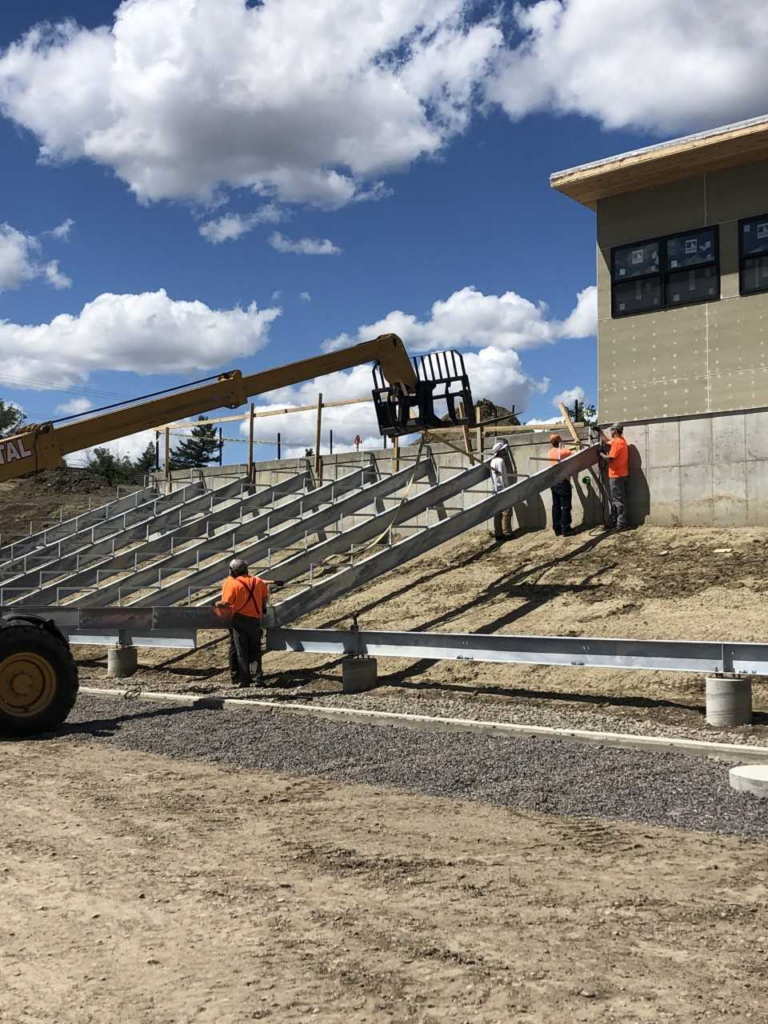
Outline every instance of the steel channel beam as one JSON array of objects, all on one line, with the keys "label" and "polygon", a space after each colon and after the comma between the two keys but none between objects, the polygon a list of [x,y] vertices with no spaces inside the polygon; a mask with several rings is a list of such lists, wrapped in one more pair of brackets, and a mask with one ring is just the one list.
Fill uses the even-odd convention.
[{"label": "steel channel beam", "polygon": [[[342,570],[273,606],[267,614],[265,626],[282,626],[323,605],[328,605],[339,597],[369,582],[491,518],[498,512],[530,499],[553,485],[586,469],[597,461],[598,446],[592,446],[576,454],[477,502],[466,509],[445,520],[424,528],[421,532]],[[431,489],[437,502],[439,492],[444,485]],[[488,463],[484,463],[481,468],[489,475]]]},{"label": "steel channel beam", "polygon": [[[768,676],[768,644],[727,641],[638,640],[626,638],[561,637],[517,635],[285,628],[268,628],[266,647],[268,651],[442,660],[694,673],[702,675],[729,674]],[[115,638],[127,634],[150,637],[153,646],[161,646],[158,637],[190,636],[198,629],[227,629],[229,622],[227,615],[214,607],[90,608],[37,607],[23,610],[53,620],[68,635]],[[0,609],[3,619],[20,614],[13,606]],[[107,639],[95,642],[117,642]]]},{"label": "steel channel beam", "polygon": [[[221,503],[237,495],[245,481],[237,481],[213,490],[200,493],[196,484],[193,498],[178,500],[167,509],[151,513],[148,507],[169,504],[169,495],[134,510],[139,514],[139,521],[92,544],[76,537],[67,538],[71,543],[68,552],[42,562],[34,569],[2,581],[4,585],[27,586],[44,590],[43,573],[50,578],[53,571],[61,576],[79,573],[77,562],[84,556],[91,558],[91,564],[82,570],[114,564],[117,569],[121,558],[127,564],[133,563],[134,551],[164,550],[163,545],[167,537],[176,536],[183,527],[169,525],[181,518],[192,518],[210,502]],[[127,555],[110,556],[113,545],[124,547],[136,541],[144,541],[140,548],[136,548]],[[148,532],[155,533],[167,528],[164,536],[152,541],[146,540]],[[186,492],[185,488],[173,494],[179,497]],[[42,553],[38,558],[46,558]]]},{"label": "steel channel beam", "polygon": [[505,635],[422,633],[407,632],[275,628],[267,630],[267,651],[421,659],[680,672],[690,672],[702,675],[729,673],[768,676],[768,644],[723,642],[669,641]]}]

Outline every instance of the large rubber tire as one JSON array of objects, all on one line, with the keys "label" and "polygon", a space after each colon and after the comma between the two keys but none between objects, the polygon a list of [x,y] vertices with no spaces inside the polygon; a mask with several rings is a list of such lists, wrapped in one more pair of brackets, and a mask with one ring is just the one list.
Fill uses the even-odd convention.
[{"label": "large rubber tire", "polygon": [[74,706],[79,686],[77,668],[67,643],[41,627],[23,624],[0,627],[0,735],[22,737],[55,730],[64,722]]}]

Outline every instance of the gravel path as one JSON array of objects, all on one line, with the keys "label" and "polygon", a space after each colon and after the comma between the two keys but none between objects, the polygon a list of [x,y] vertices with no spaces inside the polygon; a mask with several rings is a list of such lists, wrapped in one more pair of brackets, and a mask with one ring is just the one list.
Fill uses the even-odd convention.
[{"label": "gravel path", "polygon": [[[332,778],[337,781],[395,787],[431,795],[472,800],[555,815],[612,818],[758,838],[768,838],[768,804],[730,790],[727,764],[678,754],[626,751],[532,738],[503,738],[335,723],[279,711],[255,709],[217,710],[110,697],[82,696],[60,737],[63,742],[94,739],[123,749],[140,750],[176,757],[213,761],[245,769]],[[610,842],[610,832],[597,829],[595,842]]]},{"label": "gravel path", "polygon": [[[309,693],[302,687],[285,694],[276,694],[274,689],[254,689],[248,695],[286,705],[301,703],[321,706],[503,723],[643,735],[762,746],[767,744],[764,730],[747,727],[729,729],[708,727],[704,718],[704,709],[680,703],[670,708],[659,707],[659,702],[648,698],[646,711],[642,709],[642,701],[634,697],[634,703],[640,710],[631,715],[599,710],[599,699],[580,708],[574,701],[562,701],[559,707],[554,700],[546,701],[524,696],[513,699],[500,699],[490,695],[473,695],[469,688],[466,696],[454,698],[421,692],[417,697],[390,687],[381,692],[375,690],[359,694],[332,693],[322,694]],[[755,713],[755,722],[763,725],[767,715]],[[233,689],[227,696],[240,697],[243,691]],[[672,712],[665,720],[665,711]]]}]

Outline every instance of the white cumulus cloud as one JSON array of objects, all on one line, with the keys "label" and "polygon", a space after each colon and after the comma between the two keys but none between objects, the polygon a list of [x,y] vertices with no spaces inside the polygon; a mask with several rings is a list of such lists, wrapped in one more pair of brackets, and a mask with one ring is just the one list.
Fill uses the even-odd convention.
[{"label": "white cumulus cloud", "polygon": [[72,285],[71,279],[59,270],[58,261],[45,262],[41,261],[42,245],[37,237],[23,233],[6,222],[0,225],[0,291],[18,289],[24,284],[37,278],[44,277],[55,289],[66,289]]},{"label": "white cumulus cloud", "polygon": [[89,411],[93,408],[93,404],[89,399],[82,397],[76,397],[56,407],[56,412],[65,416],[74,415],[80,415]]},{"label": "white cumulus cloud", "polygon": [[49,234],[58,240],[63,241],[68,241],[71,231],[75,224],[75,221],[71,218],[67,218],[60,224],[50,231]]},{"label": "white cumulus cloud", "polygon": [[267,203],[253,214],[245,215],[234,213],[229,213],[201,224],[198,229],[201,236],[214,244],[236,240],[262,224],[268,223],[273,224],[278,223],[286,216],[279,206],[273,203]]},{"label": "white cumulus cloud", "polygon": [[269,238],[269,244],[277,251],[283,253],[292,253],[304,255],[339,255],[343,250],[328,239],[319,239],[303,238],[296,240],[291,240],[276,230]]},{"label": "white cumulus cloud", "polygon": [[501,349],[520,350],[554,342],[562,338],[589,337],[596,332],[596,288],[590,286],[578,294],[576,307],[564,322],[552,318],[545,303],[535,303],[512,291],[499,295],[487,295],[473,286],[467,286],[453,293],[446,300],[438,300],[432,305],[430,318],[423,320],[412,314],[395,309],[377,322],[361,326],[355,335],[342,334],[325,342],[323,348],[330,351],[389,332],[399,334],[413,352],[444,348],[492,346]]},{"label": "white cumulus cloud", "polygon": [[42,160],[87,159],[111,168],[141,200],[190,198],[208,203],[230,188],[247,188],[260,195],[337,207],[358,199],[377,199],[386,193],[378,175],[437,152],[468,124],[478,87],[503,40],[496,17],[473,21],[471,0],[348,0],[341,6],[333,0],[268,0],[254,5],[241,0],[124,0],[115,11],[113,23],[90,30],[68,21],[34,27],[0,56],[0,105],[5,114],[37,136]]},{"label": "white cumulus cloud", "polygon": [[557,408],[561,402],[567,408],[571,408],[576,400],[580,403],[584,403],[587,394],[582,386],[576,386],[569,389],[566,389],[553,397],[552,404]]},{"label": "white cumulus cloud", "polygon": [[634,127],[665,134],[694,130],[764,114],[768,103],[764,71],[768,57],[768,13],[764,5],[750,0],[679,0],[645,0],[641,3],[621,3],[616,0],[539,0],[535,3],[515,4],[513,14],[521,40],[499,54],[495,79],[488,84],[488,97],[500,103],[513,119],[541,110],[588,115],[610,129]]},{"label": "white cumulus cloud", "polygon": [[267,343],[269,326],[280,314],[279,308],[258,309],[255,302],[244,309],[215,310],[200,301],[173,300],[163,289],[153,293],[131,294],[104,293],[85,305],[78,315],[61,314],[49,322],[36,325],[21,325],[6,321],[0,322],[0,354],[6,374],[23,385],[39,387],[41,382],[69,385],[86,380],[93,370],[122,370],[145,374],[164,373],[185,373],[193,370],[213,369],[253,354]]}]

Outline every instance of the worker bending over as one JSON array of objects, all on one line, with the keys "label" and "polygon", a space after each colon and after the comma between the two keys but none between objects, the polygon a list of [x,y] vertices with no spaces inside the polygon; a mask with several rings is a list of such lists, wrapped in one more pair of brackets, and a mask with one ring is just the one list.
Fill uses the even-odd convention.
[{"label": "worker bending over", "polygon": [[627,503],[627,488],[629,472],[629,453],[627,443],[623,436],[624,428],[621,423],[614,423],[610,429],[610,446],[608,452],[600,452],[600,458],[607,463],[608,469],[610,504],[611,504],[609,525],[605,529],[627,530],[628,526]]},{"label": "worker bending over", "polygon": [[[558,536],[572,536],[576,533],[572,528],[572,487],[570,479],[567,478],[554,485],[551,489],[552,501],[552,520],[554,532]],[[573,450],[563,447],[561,435],[555,433],[550,436],[551,448],[547,455],[552,463],[559,462],[574,454]]]},{"label": "worker bending over", "polygon": [[[494,445],[490,462],[491,481],[496,494],[510,485],[510,476],[508,459],[509,449],[508,441],[499,441]],[[512,526],[512,509],[508,508],[494,515],[494,533],[497,541],[511,538],[513,533]]]},{"label": "worker bending over", "polygon": [[237,558],[230,562],[230,575],[222,584],[221,598],[217,603],[217,607],[230,609],[232,616],[230,629],[229,664],[232,684],[249,688],[255,682],[258,686],[263,682],[260,623],[268,603],[269,585],[276,582],[249,575],[248,567],[243,559]]}]

